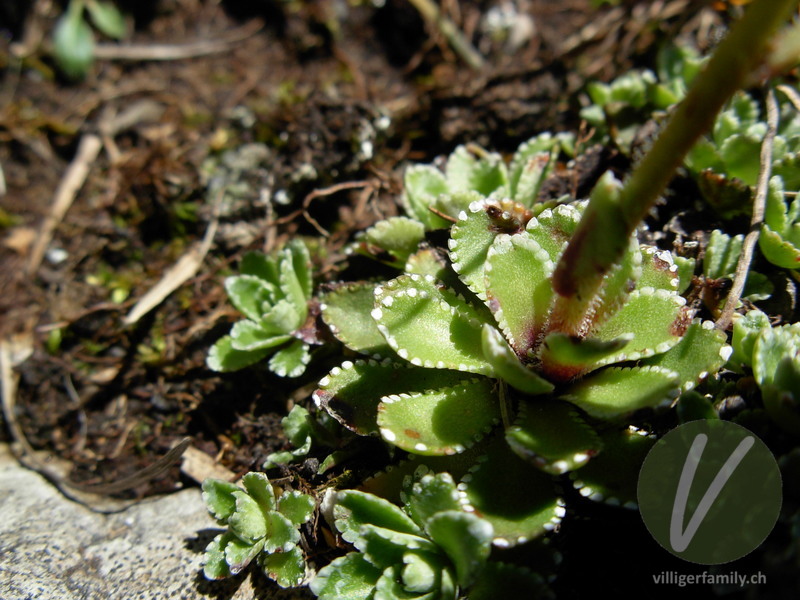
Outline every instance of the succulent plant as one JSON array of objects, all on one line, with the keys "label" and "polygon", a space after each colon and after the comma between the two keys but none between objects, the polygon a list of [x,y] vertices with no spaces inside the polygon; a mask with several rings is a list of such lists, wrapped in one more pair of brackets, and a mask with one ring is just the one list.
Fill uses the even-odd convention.
[{"label": "succulent plant", "polygon": [[[358,549],[335,560],[321,570],[310,584],[311,590],[322,600],[336,600],[418,598],[442,600],[458,598],[460,593],[486,576],[491,580],[482,582],[482,587],[498,591],[504,588],[503,576],[515,575],[521,583],[518,587],[531,594],[541,582],[532,574],[497,562],[487,569],[493,534],[492,525],[474,513],[466,511],[453,479],[448,473],[432,474],[422,467],[408,484],[403,509],[382,498],[359,490],[332,491],[326,501],[331,506],[332,520],[345,541],[352,543]],[[470,598],[490,598],[484,592]]]},{"label": "succulent plant", "polygon": [[281,250],[269,256],[259,253],[250,253],[244,256],[240,268],[241,274],[228,277],[225,281],[225,289],[232,303],[246,318],[235,323],[230,333],[216,342],[209,352],[207,363],[212,370],[225,372],[239,370],[270,356],[269,369],[280,376],[296,377],[303,373],[310,359],[309,344],[314,341],[313,330],[307,327],[310,316],[309,305],[313,292],[309,252],[302,240],[292,240]]},{"label": "succulent plant", "polygon": [[300,539],[299,526],[310,519],[316,506],[314,498],[296,491],[284,491],[277,499],[272,484],[264,474],[252,472],[242,478],[244,489],[226,481],[215,479],[206,479],[203,484],[203,497],[211,513],[220,524],[228,525],[227,531],[215,537],[206,549],[204,573],[208,579],[219,579],[239,573],[256,558],[267,575],[283,587],[299,586],[306,578],[306,569],[302,551],[297,545]]},{"label": "succulent plant", "polygon": [[[738,261],[742,251],[744,240],[744,234],[731,236],[719,230],[713,230],[708,240],[703,261],[703,276],[707,282],[716,281],[731,280],[735,277]],[[755,302],[769,298],[774,290],[774,286],[766,276],[751,269],[747,272],[747,277],[742,295],[742,299]],[[714,294],[707,294],[706,303],[712,312],[718,312],[725,301]]]},{"label": "succulent plant", "polygon": [[773,176],[770,181],[766,204],[764,219],[759,239],[759,245],[762,252],[769,261],[782,268],[795,269],[800,268],[800,201],[797,195],[787,205],[783,182],[781,176]]},{"label": "succulent plant", "polygon": [[[701,190],[706,199],[725,216],[749,212],[754,187],[760,170],[760,148],[767,130],[767,122],[762,120],[760,107],[755,99],[745,92],[738,92],[730,101],[727,108],[718,115],[711,134],[697,143],[687,156],[686,165],[697,178]],[[780,118],[777,133],[774,139],[771,172],[781,178],[784,188],[790,191],[800,189],[798,162],[800,155],[800,119],[794,106],[787,100],[780,103]]]},{"label": "succulent plant", "polygon": [[[381,436],[387,442],[412,454],[451,455],[464,452],[503,419],[509,444],[521,456],[549,472],[564,472],[584,464],[601,446],[589,422],[625,423],[636,412],[671,403],[681,390],[689,389],[705,374],[718,368],[725,360],[724,336],[706,324],[694,321],[678,291],[681,283],[670,253],[643,247],[632,237],[623,261],[605,277],[602,287],[590,296],[563,297],[554,292],[550,277],[585,208],[585,201],[561,205],[533,217],[526,207],[509,200],[486,199],[475,193],[475,199],[460,215],[450,234],[448,261],[434,248],[425,247],[408,257],[406,272],[388,282],[344,284],[323,297],[321,315],[344,345],[371,358],[345,362],[322,380],[314,401],[356,434]],[[619,185],[609,174],[596,187],[591,201],[600,205]],[[515,403],[520,407],[512,424],[508,412]]]},{"label": "succulent plant", "polygon": [[739,370],[743,366],[751,368],[755,379],[760,388],[765,409],[776,424],[792,433],[800,435],[800,324],[796,323],[772,327],[767,315],[757,310],[753,310],[738,318],[734,324],[732,342],[733,351],[729,363],[732,368]]}]

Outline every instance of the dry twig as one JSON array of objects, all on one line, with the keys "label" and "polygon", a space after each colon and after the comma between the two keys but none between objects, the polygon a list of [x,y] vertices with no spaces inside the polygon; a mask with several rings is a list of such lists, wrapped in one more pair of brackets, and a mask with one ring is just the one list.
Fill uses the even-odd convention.
[{"label": "dry twig", "polygon": [[716,322],[716,328],[725,331],[730,325],[735,308],[741,297],[747,277],[753,254],[760,232],[764,217],[765,206],[771,172],[773,144],[778,125],[778,107],[774,92],[770,88],[766,100],[768,129],[761,147],[760,162],[760,168],[753,205],[751,223],[749,231],[743,242],[742,251],[737,265],[732,287],[728,295],[725,306]]}]

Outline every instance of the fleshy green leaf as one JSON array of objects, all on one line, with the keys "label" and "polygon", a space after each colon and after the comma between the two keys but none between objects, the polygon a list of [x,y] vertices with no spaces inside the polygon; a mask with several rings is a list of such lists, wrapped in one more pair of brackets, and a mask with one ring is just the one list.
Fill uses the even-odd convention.
[{"label": "fleshy green leaf", "polygon": [[484,358],[481,349],[481,327],[478,314],[467,302],[451,293],[439,289],[432,278],[413,275],[403,275],[375,289],[376,306],[372,314],[382,334],[399,356],[415,365],[428,368],[453,369],[474,373],[492,375],[492,368]]},{"label": "fleshy green leaf", "polygon": [[283,515],[276,511],[269,511],[266,516],[266,520],[269,534],[264,541],[264,547],[266,551],[270,553],[277,552],[288,552],[300,540],[300,535],[296,525]]},{"label": "fleshy green leaf", "polygon": [[488,196],[497,191],[499,196],[507,196],[508,177],[507,168],[499,155],[487,152],[474,146],[469,147],[461,145],[457,147],[448,158],[445,170],[448,192],[475,191],[484,196]]},{"label": "fleshy green leaf", "polygon": [[460,510],[461,506],[459,501],[459,497],[454,480],[450,473],[444,472],[436,474],[430,473],[426,467],[421,466],[417,468],[424,473],[415,480],[406,494],[406,511],[415,521],[419,525],[424,528],[428,519],[438,512],[456,510]]},{"label": "fleshy green leaf", "polygon": [[310,278],[310,272],[305,262],[308,256],[305,246],[302,242],[298,244],[290,244],[281,251],[278,264],[279,274],[280,290],[284,297],[301,313],[303,322],[307,313],[307,302],[310,296],[311,283]]},{"label": "fleshy green leaf", "polygon": [[94,36],[92,30],[82,17],[82,10],[69,9],[58,19],[53,32],[53,47],[54,57],[60,69],[69,77],[73,79],[80,79],[85,76],[92,64],[94,57]]},{"label": "fleshy green leaf", "polygon": [[583,420],[576,409],[568,403],[555,401],[538,401],[534,402],[521,402],[519,416],[505,434],[506,440],[513,451],[522,458],[530,462],[543,471],[556,475],[579,468],[602,450],[602,443],[596,431]]},{"label": "fleshy green leaf", "polygon": [[499,332],[492,326],[484,324],[482,335],[482,347],[485,358],[492,366],[497,376],[516,389],[528,394],[535,395],[550,393],[554,388],[553,384],[538,375],[523,364]]},{"label": "fleshy green leaf", "polygon": [[680,340],[682,317],[682,308],[685,304],[685,300],[677,294],[645,287],[633,291],[624,305],[589,335],[600,341],[612,341],[633,333],[633,337],[618,354],[598,360],[598,365],[607,364],[624,360],[635,360],[656,354],[665,352]]},{"label": "fleshy green leaf", "polygon": [[265,312],[259,321],[260,327],[266,332],[270,332],[274,335],[279,334],[287,334],[295,331],[303,325],[306,317],[307,309],[305,303],[301,307],[296,306],[286,299],[281,299]]},{"label": "fleshy green leaf", "polygon": [[202,497],[209,510],[215,519],[225,523],[235,510],[236,506],[236,502],[233,492],[241,491],[239,487],[232,483],[218,479],[209,478],[203,481],[202,488]]},{"label": "fleshy green leaf", "polygon": [[230,576],[231,572],[225,558],[225,548],[234,537],[232,533],[226,532],[226,533],[217,535],[208,545],[205,550],[204,561],[204,575],[208,580],[223,579]]},{"label": "fleshy green leaf", "polygon": [[365,231],[360,243],[367,246],[367,254],[374,254],[374,251],[370,251],[370,247],[376,247],[389,253],[394,259],[392,265],[401,269],[411,254],[416,251],[420,242],[424,239],[425,231],[424,225],[420,221],[404,217],[393,217],[380,221]]},{"label": "fleshy green leaf", "polygon": [[313,397],[316,404],[325,410],[345,427],[360,435],[378,434],[377,417],[378,406],[382,397],[392,394],[421,392],[455,385],[466,378],[466,374],[455,371],[440,369],[426,369],[386,362],[382,363],[371,361],[345,361],[340,367],[336,367],[319,382],[319,389],[314,392]]},{"label": "fleshy green leaf", "polygon": [[405,555],[410,551],[417,551],[435,555],[438,549],[435,544],[428,539],[419,535],[401,532],[369,524],[365,524],[360,528],[358,538],[354,541],[354,545],[363,552],[365,556],[371,563],[384,568],[401,563]]},{"label": "fleshy green leaf", "polygon": [[382,571],[369,563],[361,553],[352,552],[344,556],[336,559],[319,571],[314,579],[310,582],[309,587],[314,594],[321,600],[366,600],[371,598],[376,584],[381,575]]},{"label": "fleshy green leaf", "polygon": [[424,224],[427,229],[434,229],[448,227],[449,223],[429,210],[430,206],[434,205],[438,196],[448,192],[448,186],[444,174],[431,165],[414,165],[406,169],[404,177],[404,189],[403,202],[409,214]]},{"label": "fleshy green leaf", "polygon": [[305,578],[305,563],[302,552],[299,547],[293,546],[291,549],[285,552],[269,554],[262,554],[260,561],[261,566],[269,578],[275,581],[283,588],[300,586]]},{"label": "fleshy green leaf", "polygon": [[761,233],[759,237],[759,246],[763,254],[770,262],[782,268],[795,269],[800,268],[800,248],[783,238],[779,233],[774,231],[768,225],[762,225]]},{"label": "fleshy green leaf", "polygon": [[242,257],[239,269],[242,276],[245,275],[253,276],[264,281],[273,291],[278,289],[279,283],[279,274],[277,264],[273,259],[260,252],[249,252]]},{"label": "fleshy green leaf", "polygon": [[268,282],[253,275],[239,275],[226,278],[225,289],[233,305],[248,318],[253,321],[259,321],[272,305],[275,300],[276,289]]},{"label": "fleshy green leaf", "polygon": [[553,294],[550,279],[555,265],[548,255],[526,232],[516,235],[498,235],[489,249],[485,266],[487,304],[495,315],[500,327],[518,355],[526,356],[535,343],[545,324],[551,305]]},{"label": "fleshy green leaf", "polygon": [[530,207],[536,199],[542,182],[552,169],[553,159],[551,152],[558,142],[550,133],[543,133],[521,144],[513,156],[509,169],[509,181],[511,194],[514,200]]},{"label": "fleshy green leaf", "polygon": [[491,447],[484,459],[463,480],[459,488],[463,490],[468,505],[479,515],[490,522],[494,529],[494,544],[503,547],[522,543],[554,528],[564,514],[562,503],[553,491],[552,478],[525,462],[510,450],[503,439]]},{"label": "fleshy green leaf", "polygon": [[265,474],[257,472],[249,472],[242,477],[242,483],[250,497],[253,499],[264,512],[274,510],[276,505],[274,491],[271,483]]},{"label": "fleshy green leaf", "polygon": [[346,541],[353,543],[359,538],[363,526],[368,525],[412,535],[421,535],[421,530],[408,515],[395,505],[379,497],[357,490],[344,490],[335,493],[335,503],[333,509],[336,527]]},{"label": "fleshy green leaf", "polygon": [[235,350],[232,345],[233,340],[231,336],[224,336],[217,341],[211,348],[207,357],[207,366],[211,369],[218,372],[227,372],[239,370],[258,362],[267,356],[271,352],[271,348],[266,348],[250,351]]},{"label": "fleshy green leaf", "polygon": [[278,502],[278,511],[294,525],[298,526],[308,521],[312,516],[316,506],[314,499],[310,496],[297,491],[286,491],[281,496]]},{"label": "fleshy green leaf", "polygon": [[298,339],[294,339],[289,345],[277,351],[271,358],[269,362],[269,367],[271,371],[280,376],[285,377],[299,377],[305,370],[306,366],[310,360],[309,346],[305,343]]},{"label": "fleshy green leaf", "polygon": [[676,405],[676,412],[681,423],[686,423],[695,420],[719,419],[719,415],[710,401],[693,389],[681,395]]},{"label": "fleshy green leaf", "polygon": [[426,392],[385,396],[378,408],[378,424],[382,437],[394,445],[412,453],[436,455],[446,455],[462,452],[487,433],[500,418],[499,404],[494,395],[492,382],[487,379],[465,380],[456,386]]},{"label": "fleshy green leaf", "polygon": [[735,273],[739,257],[741,255],[744,236],[740,234],[732,237],[718,230],[714,230],[709,238],[703,263],[703,271],[706,278],[715,279],[730,277]]},{"label": "fleshy green leaf", "polygon": [[666,353],[643,360],[640,364],[654,366],[672,371],[678,374],[681,390],[686,391],[691,389],[703,378],[709,373],[714,373],[725,364],[731,353],[731,347],[725,344],[726,337],[724,333],[714,328],[713,323],[709,321],[703,322],[695,320],[688,328],[678,344],[674,346]]},{"label": "fleshy green leaf", "polygon": [[[291,257],[292,270],[299,284],[302,295],[302,305],[310,298],[313,292],[313,288],[312,265],[309,251],[305,243],[300,239],[293,239],[288,242],[285,248],[284,252],[288,252]],[[291,294],[286,294],[291,298]]]},{"label": "fleshy green leaf", "polygon": [[386,357],[394,354],[383,337],[370,313],[374,307],[374,291],[375,285],[371,283],[356,283],[341,286],[324,295],[321,306],[322,318],[329,327],[334,336],[349,348],[353,350],[373,357]]},{"label": "fleshy green leaf", "polygon": [[573,481],[573,485],[581,495],[592,500],[627,508],[637,508],[637,483],[640,470],[646,456],[656,441],[654,436],[649,436],[643,431],[630,428],[625,430],[610,430],[602,434],[603,452],[578,471],[571,472],[569,476]]},{"label": "fleshy green leaf", "polygon": [[458,221],[451,229],[451,237],[449,241],[450,257],[454,269],[464,283],[480,298],[485,300],[486,285],[484,271],[488,251],[497,234],[492,228],[492,222],[487,212],[488,207],[494,205],[489,201],[484,200],[476,193],[475,198],[459,216]]},{"label": "fleshy green leaf", "polygon": [[671,402],[677,395],[681,383],[678,373],[662,367],[633,367],[629,368],[609,367],[586,378],[574,385],[562,397],[576,405],[593,417],[604,419],[615,419],[627,416],[639,410],[647,408],[655,408],[663,404]]},{"label": "fleshy green leaf", "polygon": [[738,369],[743,365],[750,367],[752,366],[754,345],[761,331],[770,328],[771,324],[768,316],[759,310],[751,310],[743,316],[739,315],[735,318],[733,326],[732,343],[733,352],[729,360],[732,367]]},{"label": "fleshy green leaf", "polygon": [[236,575],[245,569],[255,557],[264,550],[264,541],[260,540],[253,544],[249,543],[234,536],[228,542],[224,549],[225,559],[229,566],[231,575]]},{"label": "fleshy green leaf", "polygon": [[586,205],[585,201],[569,204],[562,204],[552,209],[543,210],[537,217],[531,219],[527,225],[527,232],[548,254],[553,263],[557,263],[567,243],[574,233],[581,218],[581,215]]},{"label": "fleshy green leaf", "polygon": [[232,493],[236,503],[236,507],[234,512],[227,521],[231,531],[240,539],[250,545],[251,545],[267,535],[268,527],[265,514],[254,499],[243,490],[239,490]]},{"label": "fleshy green leaf", "polygon": [[493,537],[493,529],[490,523],[473,514],[457,511],[443,511],[432,516],[427,522],[427,530],[431,538],[447,555],[455,566],[457,583],[463,587],[470,585],[486,562],[490,553]]},{"label": "fleshy green leaf", "polygon": [[85,4],[93,24],[104,34],[115,39],[120,39],[124,37],[126,33],[126,27],[125,20],[123,16],[113,3],[101,0],[90,0]]},{"label": "fleshy green leaf", "polygon": [[632,235],[629,239],[629,243],[626,251],[617,264],[611,266],[599,291],[595,310],[591,320],[594,324],[600,324],[620,310],[627,302],[631,292],[636,287],[636,283],[640,278],[642,271],[642,256],[636,236]]},{"label": "fleshy green leaf", "polygon": [[618,338],[606,341],[590,338],[580,338],[571,336],[558,332],[552,332],[545,337],[539,351],[539,356],[544,370],[555,379],[561,381],[566,381],[586,371],[592,370],[605,362],[615,361],[620,357],[624,355],[623,350],[635,336],[631,333],[625,333]]},{"label": "fleshy green leaf", "polygon": [[282,344],[293,338],[287,334],[277,335],[262,328],[258,323],[248,320],[241,320],[234,324],[231,330],[230,336],[231,340],[231,346],[233,350],[244,352],[252,352],[260,350],[267,350]]}]

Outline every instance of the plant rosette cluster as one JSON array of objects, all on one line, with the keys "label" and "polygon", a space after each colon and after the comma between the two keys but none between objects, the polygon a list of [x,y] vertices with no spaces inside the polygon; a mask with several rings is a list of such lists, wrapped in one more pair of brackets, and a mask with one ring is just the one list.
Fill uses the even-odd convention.
[{"label": "plant rosette cluster", "polygon": [[204,571],[207,579],[220,579],[238,574],[256,558],[266,575],[283,587],[294,587],[302,584],[306,578],[306,568],[302,551],[297,545],[300,540],[299,527],[310,519],[316,507],[314,498],[296,491],[284,491],[277,499],[271,482],[264,474],[252,472],[242,478],[243,489],[231,483],[216,479],[206,479],[203,484],[203,498],[210,512],[220,524],[227,525],[227,531],[215,537],[206,549]]},{"label": "plant rosette cluster", "polygon": [[329,491],[323,504],[329,505],[329,519],[345,540],[357,549],[336,559],[321,570],[308,586],[322,600],[396,599],[455,600],[469,588],[469,597],[475,600],[495,598],[499,592],[516,594],[508,597],[533,597],[542,585],[541,579],[526,569],[489,561],[493,536],[493,525],[477,515],[464,510],[461,494],[449,473],[432,474],[422,467],[407,482],[402,508],[380,497],[358,490]]},{"label": "plant rosette cluster", "polygon": [[[692,318],[680,294],[691,274],[681,272],[670,253],[643,246],[632,236],[623,258],[590,297],[563,297],[555,293],[550,278],[586,207],[586,202],[572,202],[541,211],[536,217],[526,205],[471,192],[471,201],[452,227],[447,251],[422,244],[405,259],[404,273],[389,281],[345,283],[322,297],[322,317],[342,344],[366,358],[345,362],[321,380],[314,402],[358,435],[379,435],[388,443],[407,452],[428,457],[464,456],[502,420],[505,451],[492,450],[504,459],[515,455],[548,474],[559,474],[577,469],[609,447],[630,442],[626,427],[639,413],[670,405],[678,395],[724,364],[730,350],[722,333]],[[591,201],[600,205],[619,190],[619,183],[607,174],[595,188]],[[599,488],[586,485],[586,494],[594,494]],[[529,532],[517,532],[520,539],[529,537]],[[504,541],[517,539],[512,531]],[[616,466],[606,468],[612,477]]]},{"label": "plant rosette cluster", "polygon": [[739,372],[744,367],[752,369],[753,376],[760,388],[765,409],[775,423],[787,431],[800,436],[800,324],[796,323],[772,327],[768,316],[759,310],[752,310],[743,316],[739,316],[734,324],[732,340],[733,352],[728,365]]},{"label": "plant rosette cluster", "polygon": [[314,315],[310,309],[313,292],[311,264],[308,249],[302,240],[292,240],[284,248],[270,256],[259,253],[250,253],[244,256],[240,266],[241,274],[228,277],[225,281],[225,288],[231,302],[246,318],[234,324],[229,335],[224,336],[213,345],[207,358],[207,365],[214,371],[226,372],[239,370],[269,357],[268,368],[279,376],[297,377],[303,373],[310,359],[310,344],[316,343],[316,332],[313,326]]}]

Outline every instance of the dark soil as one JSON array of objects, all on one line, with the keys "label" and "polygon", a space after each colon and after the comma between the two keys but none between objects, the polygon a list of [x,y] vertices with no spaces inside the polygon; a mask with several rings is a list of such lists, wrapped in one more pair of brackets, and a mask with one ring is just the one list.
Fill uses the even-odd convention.
[{"label": "dark soil", "polygon": [[[533,18],[536,30],[513,54],[480,30],[481,19],[495,2],[444,2],[444,9],[474,41],[488,63],[479,73],[468,68],[405,0],[370,3],[180,0],[120,2],[136,27],[127,43],[147,45],[210,42],[243,30],[242,39],[208,55],[161,61],[99,59],[84,82],[68,82],[57,73],[47,52],[49,33],[62,7],[47,0],[28,3],[0,0],[0,162],[7,189],[0,199],[3,243],[0,247],[0,339],[32,339],[34,353],[20,365],[16,417],[30,445],[70,462],[72,482],[114,482],[154,462],[182,437],[191,436],[192,444],[238,475],[260,468],[267,454],[286,446],[279,422],[293,403],[308,404],[311,389],[330,365],[319,355],[303,378],[283,379],[257,368],[222,376],[205,367],[207,349],[237,319],[221,285],[246,250],[271,248],[292,236],[323,236],[317,267],[321,282],[357,277],[361,264],[344,258],[343,248],[356,231],[397,212],[404,161],[429,161],[468,140],[506,153],[539,131],[580,130],[577,110],[585,83],[592,78],[608,79],[638,64],[648,64],[661,41],[687,35],[703,46],[713,45],[727,14],[686,0],[624,2],[621,7],[594,8],[589,0],[528,0],[517,7]],[[248,175],[252,189],[287,199],[269,214],[257,195],[222,210],[216,241],[197,273],[138,323],[126,326],[122,320],[135,303],[204,234],[215,213],[203,170],[226,152],[252,142],[266,143],[270,152]],[[49,213],[57,187],[83,136],[99,132],[105,145],[71,207],[57,227],[48,253],[35,271],[28,270],[32,245]],[[198,484],[175,467],[118,495],[137,498]],[[581,172],[584,190],[608,165],[613,155],[602,153]],[[111,118],[134,108],[131,122],[115,135],[102,135]],[[593,538],[593,552],[604,553],[598,536],[614,536],[611,524],[602,531],[579,530],[572,539]],[[586,582],[563,590],[565,597],[579,597],[602,576],[593,566]],[[606,565],[583,556],[581,565]],[[3,441],[13,441],[5,428],[0,431]]]}]

